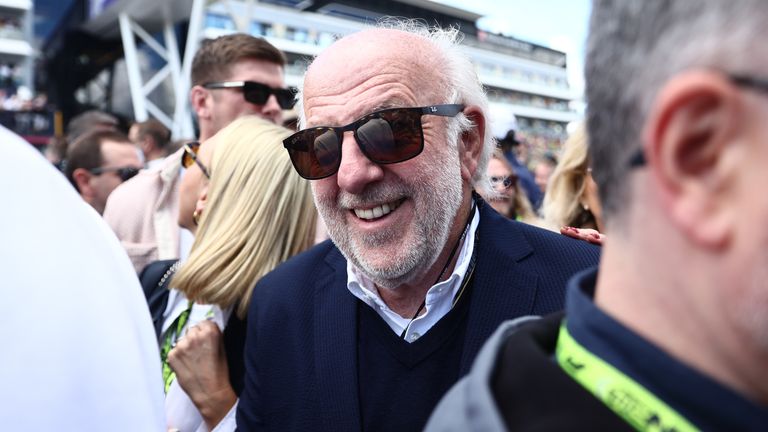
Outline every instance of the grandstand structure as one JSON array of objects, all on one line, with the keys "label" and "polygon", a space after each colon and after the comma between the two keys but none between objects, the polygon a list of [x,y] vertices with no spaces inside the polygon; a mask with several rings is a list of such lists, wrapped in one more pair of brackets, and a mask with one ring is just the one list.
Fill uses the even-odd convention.
[{"label": "grandstand structure", "polygon": [[[106,108],[139,120],[154,116],[171,127],[175,136],[191,136],[192,126],[187,99],[191,59],[201,39],[240,31],[263,37],[287,54],[286,81],[288,85],[298,85],[309,60],[339,36],[355,32],[385,16],[416,18],[428,23],[457,27],[463,34],[463,42],[490,97],[492,118],[497,136],[502,136],[515,117],[518,130],[536,141],[538,147],[555,147],[565,137],[567,124],[582,117],[572,107],[572,101],[577,98],[567,82],[567,54],[537,44],[485,31],[477,26],[480,14],[427,0],[220,0],[91,0],[90,9],[78,28],[78,43],[84,38],[93,41],[84,45],[91,51],[84,56],[94,64],[102,60],[103,71],[93,67],[76,84],[80,102],[95,105],[110,103]],[[93,88],[95,82],[105,90],[95,97],[83,89]]]},{"label": "grandstand structure", "polygon": [[30,42],[32,40],[33,6],[32,0],[0,0],[0,65],[3,69],[0,73],[0,79],[6,79],[6,73],[10,73],[12,78],[16,80],[17,84],[32,89],[34,84],[33,75],[34,49]]}]

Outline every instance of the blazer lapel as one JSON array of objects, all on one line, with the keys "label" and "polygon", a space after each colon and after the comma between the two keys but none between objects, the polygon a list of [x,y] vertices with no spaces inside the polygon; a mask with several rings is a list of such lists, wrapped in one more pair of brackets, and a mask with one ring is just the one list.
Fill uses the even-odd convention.
[{"label": "blazer lapel", "polygon": [[508,221],[490,209],[483,201],[479,206],[481,215],[477,247],[477,266],[474,277],[464,350],[459,373],[463,375],[468,372],[474,358],[484,342],[503,321],[516,317],[532,314],[538,281],[538,276],[523,269],[518,262],[533,253],[533,249],[517,227],[517,222]]},{"label": "blazer lapel", "polygon": [[315,322],[314,331],[316,373],[318,380],[323,430],[350,431],[361,431],[358,391],[357,321],[357,300],[347,289],[346,260],[335,247],[325,259],[331,270],[326,275],[320,276],[316,284]]}]

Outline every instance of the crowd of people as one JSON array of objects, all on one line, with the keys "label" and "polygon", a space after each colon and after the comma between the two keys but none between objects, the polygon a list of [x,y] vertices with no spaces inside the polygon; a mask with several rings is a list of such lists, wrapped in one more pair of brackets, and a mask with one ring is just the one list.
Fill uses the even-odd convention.
[{"label": "crowd of people", "polygon": [[[228,431],[713,430],[765,430],[768,425],[768,287],[764,280],[768,232],[762,233],[768,200],[753,190],[765,175],[768,68],[756,53],[768,13],[765,2],[593,0],[587,58],[588,120],[569,137],[562,154],[543,157],[529,170],[518,133],[492,137],[488,99],[455,29],[432,28],[413,21],[389,20],[334,41],[310,63],[298,94],[284,86],[285,55],[263,39],[236,33],[203,42],[192,63],[190,102],[199,125],[199,137],[172,143],[168,129],[155,120],[134,123],[128,132],[108,113],[89,111],[69,122],[66,138],[47,154],[65,176],[3,129],[11,169],[0,173],[3,184],[27,178],[34,191],[11,188],[9,211],[0,213],[4,234],[0,254],[10,273],[5,296],[18,304],[33,303],[45,321],[16,306],[3,327],[2,379],[15,397],[0,406],[0,417],[10,429]],[[56,272],[29,270],[42,249]],[[297,126],[285,128],[284,115],[296,102]],[[67,228],[58,229],[42,219],[54,212]]]}]

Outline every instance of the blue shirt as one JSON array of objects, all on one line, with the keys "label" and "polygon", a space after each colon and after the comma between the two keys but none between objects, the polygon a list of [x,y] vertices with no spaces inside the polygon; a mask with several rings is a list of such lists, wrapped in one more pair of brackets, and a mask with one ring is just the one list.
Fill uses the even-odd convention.
[{"label": "blue shirt", "polygon": [[573,338],[595,355],[614,366],[658,397],[701,430],[732,431],[768,431],[768,408],[759,406],[697,371],[690,368],[630,330],[597,307],[593,301],[598,268],[592,268],[573,277],[569,283],[566,299],[567,328]]}]

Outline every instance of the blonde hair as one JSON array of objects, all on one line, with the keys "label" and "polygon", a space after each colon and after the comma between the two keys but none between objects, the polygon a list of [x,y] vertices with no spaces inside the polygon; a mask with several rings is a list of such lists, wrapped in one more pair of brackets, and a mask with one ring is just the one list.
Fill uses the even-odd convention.
[{"label": "blonde hair", "polygon": [[206,203],[189,257],[173,278],[172,286],[185,294],[191,300],[223,307],[235,306],[238,316],[245,317],[254,286],[258,280],[282,262],[312,245],[315,233],[316,215],[309,184],[294,171],[287,152],[283,149],[282,140],[291,134],[289,130],[250,115],[236,120],[216,134],[217,146],[214,150],[210,168],[211,176]]},{"label": "blonde hair", "polygon": [[581,123],[565,142],[562,155],[549,181],[542,208],[545,224],[548,228],[556,230],[563,226],[570,226],[578,228],[586,227],[591,228],[596,227],[595,219],[591,212],[582,205],[581,199],[585,192],[589,166],[588,151],[588,139],[585,124]]}]

